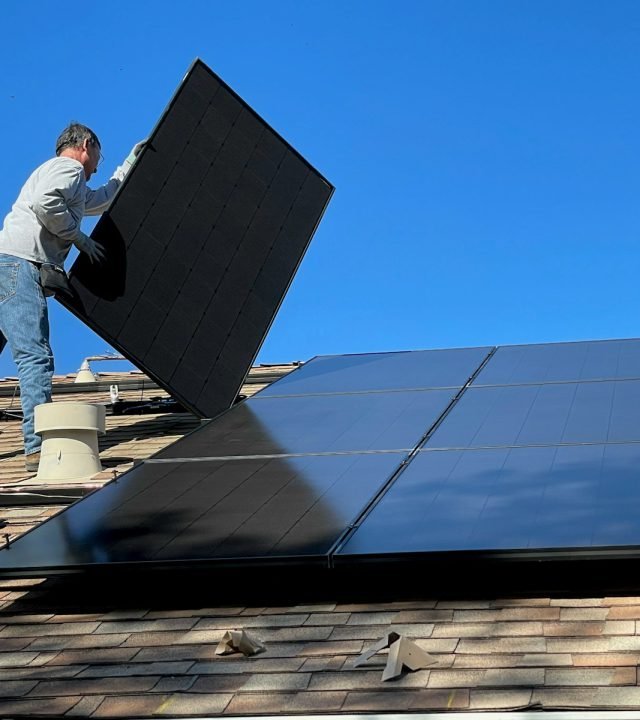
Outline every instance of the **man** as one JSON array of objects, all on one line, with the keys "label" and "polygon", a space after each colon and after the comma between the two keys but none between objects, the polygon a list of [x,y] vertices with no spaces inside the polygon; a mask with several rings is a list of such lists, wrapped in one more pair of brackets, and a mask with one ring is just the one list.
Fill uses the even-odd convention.
[{"label": "man", "polygon": [[23,429],[26,467],[27,471],[37,471],[40,458],[41,439],[34,431],[34,407],[50,401],[54,363],[49,341],[48,309],[40,280],[40,266],[48,262],[61,268],[73,244],[93,262],[98,262],[104,257],[103,248],[79,229],[84,214],[97,215],[106,210],[144,143],[139,143],[106,184],[93,191],[85,183],[96,171],[102,159],[100,143],[95,133],[84,125],[73,123],[62,132],[56,142],[56,156],[38,167],[26,181],[0,232],[0,351],[8,343],[18,369],[23,415]]}]

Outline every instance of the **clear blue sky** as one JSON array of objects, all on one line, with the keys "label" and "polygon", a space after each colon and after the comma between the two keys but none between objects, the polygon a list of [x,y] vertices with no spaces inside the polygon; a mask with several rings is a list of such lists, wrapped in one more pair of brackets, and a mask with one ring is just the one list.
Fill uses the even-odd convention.
[{"label": "clear blue sky", "polygon": [[[0,213],[5,216],[31,169],[51,156],[56,136],[71,119],[93,126],[101,138],[107,166],[96,178],[105,180],[133,144],[150,131],[194,57],[201,57],[337,187],[333,200],[258,358],[263,362],[292,361],[317,354],[640,336],[640,2],[573,0],[277,0],[235,3],[218,1],[73,3],[3,1],[0,10],[3,38],[0,48],[0,119],[4,147],[0,189]],[[106,344],[53,302],[51,306],[52,337],[58,372],[74,371],[85,355],[105,352]],[[0,359],[0,376],[16,374],[7,352]]]}]

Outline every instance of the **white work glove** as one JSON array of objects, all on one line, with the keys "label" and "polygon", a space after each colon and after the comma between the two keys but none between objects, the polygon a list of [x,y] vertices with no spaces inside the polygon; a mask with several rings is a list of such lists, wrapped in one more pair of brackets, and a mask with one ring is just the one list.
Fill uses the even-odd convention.
[{"label": "white work glove", "polygon": [[131,169],[134,163],[136,158],[148,141],[145,139],[134,146],[125,160],[122,165],[118,166],[112,177],[119,181],[121,183]]},{"label": "white work glove", "polygon": [[125,170],[125,174],[129,172],[134,163],[136,158],[147,143],[146,138],[145,140],[138,142],[132,149],[123,164]]},{"label": "white work glove", "polygon": [[82,252],[86,254],[92,263],[101,261],[105,257],[104,248],[101,244],[95,241],[90,237],[80,231],[77,237],[72,243]]}]

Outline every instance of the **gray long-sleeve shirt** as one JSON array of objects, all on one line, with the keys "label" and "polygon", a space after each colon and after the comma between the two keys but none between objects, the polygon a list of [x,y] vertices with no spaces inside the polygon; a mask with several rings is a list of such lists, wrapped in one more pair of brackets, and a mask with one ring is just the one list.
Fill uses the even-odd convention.
[{"label": "gray long-sleeve shirt", "polygon": [[94,191],[87,187],[82,163],[68,157],[54,157],[38,167],[27,180],[11,210],[5,219],[0,235],[0,252],[39,263],[55,263],[61,267],[80,231],[80,224],[84,214],[97,215],[107,209],[123,179],[125,172],[124,167],[119,167],[107,183]]}]

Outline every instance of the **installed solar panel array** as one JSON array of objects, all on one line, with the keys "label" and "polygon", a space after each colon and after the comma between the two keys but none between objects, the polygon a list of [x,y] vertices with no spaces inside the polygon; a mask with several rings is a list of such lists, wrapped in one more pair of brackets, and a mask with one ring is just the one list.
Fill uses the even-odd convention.
[{"label": "installed solar panel array", "polygon": [[10,552],[0,553],[0,568],[29,568],[49,571],[95,564],[166,563],[177,559],[189,563],[239,563],[271,561],[326,565],[331,551],[438,419],[487,355],[488,348],[318,358],[188,436],[13,544]]},{"label": "installed solar panel array", "polygon": [[26,574],[118,566],[161,567],[178,560],[181,566],[294,564],[343,567],[376,561],[419,561],[444,553],[480,553],[479,557],[524,556],[529,552],[591,556],[598,552],[640,552],[640,523],[636,518],[640,493],[640,404],[635,400],[640,382],[640,340],[327,357],[318,357],[36,529],[0,553],[0,572]]},{"label": "installed solar panel array", "polygon": [[574,549],[590,550],[614,546],[640,546],[640,523],[636,515],[640,490],[640,341],[620,341],[500,347],[448,416],[340,551],[339,556],[424,554],[439,551]]},{"label": "installed solar panel array", "polygon": [[76,301],[64,303],[79,317],[196,414],[211,418],[231,405],[264,338],[332,194],[334,188],[211,71],[198,60],[190,70],[108,212],[101,219],[91,235],[107,247],[106,261],[94,266],[81,254],[70,272],[71,284],[77,295]]}]

